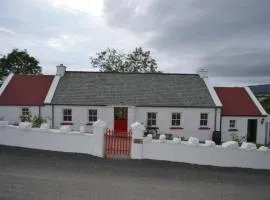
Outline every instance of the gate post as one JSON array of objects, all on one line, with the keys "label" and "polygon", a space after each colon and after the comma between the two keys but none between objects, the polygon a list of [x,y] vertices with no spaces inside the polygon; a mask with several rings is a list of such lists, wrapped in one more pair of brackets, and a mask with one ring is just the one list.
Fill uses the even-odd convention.
[{"label": "gate post", "polygon": [[99,120],[93,123],[93,141],[92,145],[93,145],[92,149],[93,151],[93,155],[100,157],[104,157],[104,134],[106,126],[106,123],[103,121],[99,119]]},{"label": "gate post", "polygon": [[143,136],[145,128],[141,123],[137,122],[136,122],[131,125],[132,132],[132,136],[131,153],[131,158],[134,159],[142,159],[143,157]]}]

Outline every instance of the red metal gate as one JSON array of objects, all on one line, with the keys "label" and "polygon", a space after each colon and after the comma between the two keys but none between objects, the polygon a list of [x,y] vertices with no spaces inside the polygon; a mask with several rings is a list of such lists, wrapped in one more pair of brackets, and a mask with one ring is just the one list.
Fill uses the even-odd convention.
[{"label": "red metal gate", "polygon": [[130,157],[131,145],[131,132],[117,132],[113,130],[107,129],[105,133],[105,157],[114,157],[112,156],[121,157]]}]

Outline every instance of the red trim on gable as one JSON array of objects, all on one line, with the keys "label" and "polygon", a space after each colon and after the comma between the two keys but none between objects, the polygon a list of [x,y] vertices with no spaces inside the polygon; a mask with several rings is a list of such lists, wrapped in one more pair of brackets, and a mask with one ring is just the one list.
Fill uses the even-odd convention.
[{"label": "red trim on gable", "polygon": [[53,80],[54,76],[50,75],[14,75],[9,83],[0,97],[0,105],[6,105],[27,106],[42,106],[47,95],[49,89]]},{"label": "red trim on gable", "polygon": [[224,116],[263,116],[245,89],[246,88],[240,87],[215,87],[215,90],[222,104],[221,115]]}]

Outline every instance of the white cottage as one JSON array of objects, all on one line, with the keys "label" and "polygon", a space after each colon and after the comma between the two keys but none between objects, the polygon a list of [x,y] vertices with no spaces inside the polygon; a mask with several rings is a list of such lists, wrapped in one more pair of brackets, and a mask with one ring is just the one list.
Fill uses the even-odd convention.
[{"label": "white cottage", "polygon": [[122,73],[100,72],[86,72],[66,71],[63,67],[63,73],[52,99],[49,103],[52,107],[52,122],[53,127],[58,128],[62,125],[71,124],[77,131],[82,125],[87,129],[91,129],[92,123],[99,118],[107,122],[108,128],[124,132],[129,130],[132,123],[136,121],[140,122],[147,127],[154,128],[160,133],[169,133],[187,138],[194,135],[202,140],[211,138],[213,131],[220,130],[220,120],[221,104],[213,88],[208,82],[207,73],[203,70],[200,75],[196,74],[178,74],[156,73]]},{"label": "white cottage", "polygon": [[0,118],[1,118],[10,122],[10,124],[17,124],[21,121],[21,117],[26,116],[30,114],[33,116],[39,116],[48,121],[48,123],[52,124],[52,106],[46,102],[51,102],[54,92],[58,84],[59,80],[65,69],[64,65],[58,65],[56,75],[24,75],[20,74],[16,75],[12,73],[6,78],[2,85],[0,89]]},{"label": "white cottage", "polygon": [[215,87],[216,92],[222,103],[221,122],[222,140],[226,141],[231,139],[233,135],[238,135],[240,139],[250,142],[258,143],[263,144],[267,143],[266,120],[267,114],[259,102],[251,91],[248,87]]},{"label": "white cottage", "polygon": [[12,124],[18,124],[21,120],[21,118],[29,115],[30,114],[33,116],[41,116],[49,121],[51,116],[51,106],[44,106],[44,101],[47,95],[52,83],[54,80],[54,76],[48,75],[18,75],[10,74],[6,79],[3,84],[0,90],[0,116]]}]

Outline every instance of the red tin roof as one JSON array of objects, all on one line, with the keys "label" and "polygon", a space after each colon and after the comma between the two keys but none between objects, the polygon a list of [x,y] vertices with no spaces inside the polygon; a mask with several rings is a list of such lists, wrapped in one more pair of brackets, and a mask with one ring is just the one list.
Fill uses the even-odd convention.
[{"label": "red tin roof", "polygon": [[224,116],[262,116],[262,114],[257,107],[245,89],[246,88],[240,87],[215,87],[215,90],[222,104],[222,109],[221,114]]},{"label": "red tin roof", "polygon": [[42,105],[45,99],[49,89],[53,80],[54,76],[50,75],[14,75],[9,83],[0,97],[0,105],[17,105],[34,106],[38,106]]}]

